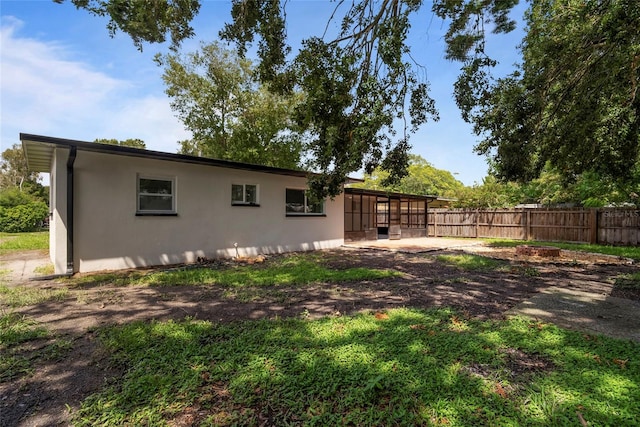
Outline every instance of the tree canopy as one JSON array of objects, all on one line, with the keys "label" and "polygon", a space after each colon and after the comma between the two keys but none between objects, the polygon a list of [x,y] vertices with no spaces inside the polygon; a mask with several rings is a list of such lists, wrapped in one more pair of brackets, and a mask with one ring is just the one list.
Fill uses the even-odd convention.
[{"label": "tree canopy", "polygon": [[40,185],[40,173],[29,171],[23,149],[20,145],[16,144],[3,151],[0,160],[0,232],[15,232],[32,231],[38,229],[48,214],[48,188]]},{"label": "tree canopy", "polygon": [[28,171],[26,157],[20,144],[15,144],[11,147],[3,151],[0,158],[0,192],[8,194],[22,193],[21,197],[25,197],[40,201],[44,203],[48,203],[48,187],[45,187],[40,183],[41,179],[39,172]]},{"label": "tree canopy", "polygon": [[94,142],[97,143],[122,146],[145,149],[146,145],[144,141],[140,139],[134,138],[135,139],[130,138],[125,140],[109,139],[100,138],[95,140]]},{"label": "tree canopy", "polygon": [[[112,37],[119,30],[129,35],[137,48],[142,50],[144,42],[155,43],[164,43],[167,39],[167,35],[171,39],[172,47],[177,47],[184,39],[192,37],[194,33],[191,22],[199,12],[200,0],[162,0],[156,1],[124,0],[69,0],[79,9],[84,9],[94,16],[108,17],[107,29]],[[64,3],[65,0],[52,0],[57,3]]]},{"label": "tree canopy", "polygon": [[[429,95],[429,84],[411,55],[412,47],[406,43],[412,20],[424,6],[423,0],[383,0],[337,1],[331,20],[340,24],[340,31],[336,36],[312,35],[302,41],[302,49],[291,56],[286,33],[286,0],[232,0],[232,21],[221,30],[222,38],[236,43],[240,54],[246,53],[249,45],[256,42],[258,59],[257,70],[260,81],[269,84],[269,89],[279,93],[303,92],[305,96],[296,108],[294,116],[296,122],[308,135],[309,167],[320,174],[311,178],[311,187],[318,196],[338,194],[349,173],[363,169],[369,174],[378,166],[389,172],[389,182],[397,181],[406,175],[410,147],[409,135],[429,119],[438,120],[434,101]],[[189,24],[198,11],[200,3],[196,0],[178,0],[154,2],[132,2],[121,0],[71,0],[73,4],[94,14],[110,17],[109,32],[121,30],[129,34],[139,48],[143,41],[153,42],[164,41],[169,34],[174,47],[194,33]],[[485,29],[491,27],[494,32],[510,31],[514,25],[507,14],[519,0],[433,0],[433,12],[452,22],[446,37],[449,58],[464,61],[478,68],[492,63],[484,54]]]},{"label": "tree canopy", "polygon": [[457,207],[478,207],[505,208],[523,204],[536,204],[546,206],[569,206],[594,207],[617,206],[640,206],[640,168],[634,168],[631,181],[623,182],[602,176],[592,172],[586,172],[577,176],[574,182],[568,184],[564,177],[547,163],[538,177],[526,182],[500,182],[493,176],[485,177],[482,183],[456,190],[454,197],[458,200],[453,204]]},{"label": "tree canopy", "polygon": [[526,14],[527,31],[521,46],[524,61],[514,73],[491,84],[469,80],[457,87],[457,100],[468,120],[474,123],[475,131],[484,138],[476,148],[477,152],[488,156],[494,175],[500,179],[527,181],[538,177],[547,163],[568,183],[575,183],[583,173],[601,179],[625,182],[635,179],[634,171],[640,162],[640,97],[637,92],[640,81],[640,9],[637,0],[534,0]]},{"label": "tree canopy", "polygon": [[171,107],[193,135],[193,139],[181,142],[181,153],[286,168],[299,168],[303,146],[302,137],[292,119],[296,105],[301,101],[301,95],[296,93],[280,94],[271,92],[266,85],[257,81],[255,71],[251,61],[239,57],[232,51],[225,49],[218,43],[202,44],[198,51],[185,54],[170,54],[156,57],[157,62],[165,68],[163,79],[167,87],[166,92],[171,99]]},{"label": "tree canopy", "polygon": [[28,170],[26,158],[22,146],[15,144],[10,148],[6,149],[2,153],[0,161],[0,189],[4,189],[16,187],[22,191],[23,187],[37,184],[40,178],[38,173]]},{"label": "tree canopy", "polygon": [[[637,95],[640,72],[640,9],[635,0],[531,0],[525,18],[527,30],[522,46],[523,62],[512,75],[493,81],[490,69],[496,62],[486,54],[487,32],[510,32],[515,26],[508,14],[519,0],[432,0],[432,13],[448,22],[446,58],[462,62],[461,74],[455,85],[455,95],[465,120],[470,121],[482,139],[475,150],[489,158],[493,173],[498,179],[527,181],[539,177],[546,163],[567,182],[575,183],[582,174],[594,174],[602,179],[624,182],[634,179],[640,151],[640,99]],[[286,32],[286,0],[232,0],[231,21],[219,32],[223,39],[235,43],[242,56],[254,42],[257,46],[257,76],[271,91],[283,94],[299,91],[306,94],[291,116],[308,137],[309,167],[320,174],[311,178],[311,187],[319,196],[337,194],[348,173],[363,169],[370,174],[378,167],[388,172],[388,183],[397,182],[408,173],[410,134],[428,120],[439,118],[421,66],[412,60],[412,46],[408,45],[408,32],[422,9],[429,6],[421,0],[376,0],[336,1],[331,20],[340,24],[338,34],[313,34],[303,40],[300,51],[292,55]],[[70,0],[73,4],[94,14],[109,17],[108,31],[121,30],[129,34],[140,49],[143,42],[160,42],[170,38],[174,49],[194,32],[189,23],[199,11],[199,0],[172,0],[153,2],[114,0]]]},{"label": "tree canopy", "polygon": [[464,186],[461,182],[456,179],[451,172],[445,170],[437,169],[422,157],[418,155],[409,155],[409,159],[408,174],[397,183],[393,184],[387,184],[388,172],[377,168],[370,174],[365,175],[364,182],[351,185],[354,187],[405,193],[407,194],[426,195],[430,195],[452,197],[462,190]]}]

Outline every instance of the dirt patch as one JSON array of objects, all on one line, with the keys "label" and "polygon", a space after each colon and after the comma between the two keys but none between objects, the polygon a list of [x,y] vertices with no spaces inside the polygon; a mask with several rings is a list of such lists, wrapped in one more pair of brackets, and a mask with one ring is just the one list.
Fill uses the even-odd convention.
[{"label": "dirt patch", "polygon": [[[264,292],[257,288],[241,295],[216,286],[126,287],[99,285],[70,288],[68,297],[62,301],[52,301],[16,310],[45,326],[54,334],[69,340],[74,344],[64,358],[39,364],[32,375],[7,383],[0,383],[0,426],[26,426],[68,424],[70,417],[69,410],[74,411],[87,396],[97,391],[120,373],[111,366],[90,332],[103,325],[153,319],[181,319],[186,316],[218,322],[265,318],[300,316],[315,318],[328,315],[346,315],[368,309],[377,311],[397,307],[411,307],[425,309],[435,307],[453,307],[467,317],[485,319],[502,319],[508,310],[548,288],[556,287],[610,296],[614,289],[614,278],[638,270],[623,260],[613,260],[608,257],[565,255],[553,260],[516,256],[514,250],[473,247],[474,251],[501,260],[500,267],[483,271],[468,271],[438,262],[435,255],[449,252],[433,252],[428,254],[391,252],[377,250],[346,248],[321,253],[325,263],[334,268],[365,267],[397,270],[402,276],[379,280],[280,288],[276,291]],[[547,369],[546,362],[533,357],[525,358],[526,367],[509,353],[504,353],[510,370],[517,373]],[[67,286],[62,282],[24,282],[22,286],[53,287]],[[640,295],[628,294],[629,298],[640,300]]]}]

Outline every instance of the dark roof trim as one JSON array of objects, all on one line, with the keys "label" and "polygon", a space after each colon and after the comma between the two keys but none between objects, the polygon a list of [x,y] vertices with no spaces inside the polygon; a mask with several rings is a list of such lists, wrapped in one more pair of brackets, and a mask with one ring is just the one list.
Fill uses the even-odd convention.
[{"label": "dark roof trim", "polygon": [[[244,163],[186,155],[169,153],[123,146],[112,145],[52,137],[30,134],[20,133],[20,139],[24,145],[25,142],[44,144],[64,148],[70,148],[75,147],[79,150],[109,154],[152,159],[213,166],[283,175],[302,177],[307,177],[311,173],[304,171],[287,169]],[[27,157],[29,161],[29,152],[26,152]]]},{"label": "dark roof trim", "polygon": [[424,200],[435,200],[439,198],[437,196],[429,195],[418,195],[401,193],[384,191],[367,189],[359,188],[346,187],[344,190],[345,194],[359,194],[376,196],[402,198],[408,198]]}]

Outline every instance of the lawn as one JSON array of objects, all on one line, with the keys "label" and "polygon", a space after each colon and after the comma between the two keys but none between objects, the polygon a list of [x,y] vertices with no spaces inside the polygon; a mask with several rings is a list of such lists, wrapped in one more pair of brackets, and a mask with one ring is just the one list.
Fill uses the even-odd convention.
[{"label": "lawn", "polygon": [[190,319],[174,322],[139,322],[99,329],[98,338],[112,355],[112,362],[126,372],[122,378],[86,400],[74,419],[77,425],[424,425],[470,426],[474,425],[577,426],[584,420],[589,425],[635,426],[640,409],[640,344],[567,331],[554,326],[520,319],[504,321],[479,321],[466,319],[448,309],[429,310],[399,309],[311,321],[302,319],[248,321],[225,325]]},{"label": "lawn", "polygon": [[[99,361],[124,374],[84,400],[79,410],[73,412],[73,423],[80,426],[143,425],[364,425],[525,426],[636,425],[640,404],[640,344],[565,330],[548,324],[520,319],[480,321],[448,308],[425,310],[402,308],[312,320],[305,317],[220,323],[188,318],[182,320],[135,322],[104,326],[90,331],[107,359]],[[65,299],[94,286],[220,286],[239,300],[252,301],[265,295],[274,296],[282,289],[352,281],[385,280],[401,274],[394,269],[336,268],[336,260],[313,253],[271,256],[263,263],[248,265],[226,260],[210,265],[86,275],[65,281],[66,286],[55,290],[0,286],[0,372],[0,383],[28,377],[41,362],[55,359],[67,364],[74,344],[26,317],[5,310]],[[479,255],[438,255],[437,263],[484,275],[509,269],[509,264]],[[44,248],[43,232],[24,237],[0,235],[0,251],[8,241],[28,249]],[[637,272],[618,276],[619,286],[640,287]]]},{"label": "lawn", "polygon": [[19,233],[10,233],[0,232],[0,254],[20,250],[38,250],[36,249],[47,250],[49,247],[49,234],[48,230],[43,232]]},{"label": "lawn", "polygon": [[474,271],[493,270],[506,267],[507,263],[490,258],[472,254],[456,254],[454,255],[440,255],[436,256],[437,260],[451,266],[455,266],[461,269]]},{"label": "lawn", "polygon": [[324,265],[323,257],[310,253],[288,254],[272,257],[263,264],[254,264],[248,265],[229,262],[223,265],[207,266],[192,265],[144,273],[136,271],[127,274],[119,273],[102,273],[75,278],[68,281],[70,284],[79,285],[108,283],[123,286],[140,285],[144,286],[207,285],[217,285],[236,288],[251,288],[260,287],[265,288],[285,286],[300,286],[318,283],[333,283],[349,281],[373,280],[387,278],[399,275],[396,271],[363,268],[333,269]]},{"label": "lawn", "polygon": [[12,380],[19,377],[30,374],[34,368],[34,364],[44,360],[58,359],[64,357],[71,348],[71,342],[67,339],[53,336],[46,328],[18,313],[1,311],[0,316],[0,383]]},{"label": "lawn", "polygon": [[640,261],[640,247],[634,246],[618,246],[591,244],[572,243],[560,242],[549,242],[527,241],[517,240],[495,239],[484,239],[493,247],[514,247],[527,244],[534,245],[540,245],[556,247],[561,249],[603,254],[622,257]]}]

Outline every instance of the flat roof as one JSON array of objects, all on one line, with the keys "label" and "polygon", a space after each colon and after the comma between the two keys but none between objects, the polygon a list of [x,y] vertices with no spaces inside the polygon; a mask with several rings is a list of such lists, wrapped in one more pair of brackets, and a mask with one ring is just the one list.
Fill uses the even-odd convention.
[{"label": "flat roof", "polygon": [[429,195],[421,195],[392,192],[380,190],[374,190],[361,188],[345,187],[344,190],[345,194],[359,194],[377,196],[383,197],[402,198],[409,198],[425,200],[437,200],[439,196]]},{"label": "flat roof", "polygon": [[75,147],[79,150],[117,155],[178,162],[245,170],[283,175],[302,177],[308,177],[311,173],[306,171],[281,168],[245,163],[187,155],[162,152],[124,146],[113,145],[30,134],[20,133],[20,138],[27,161],[28,170],[38,172],[50,172],[54,148],[70,148]]}]

